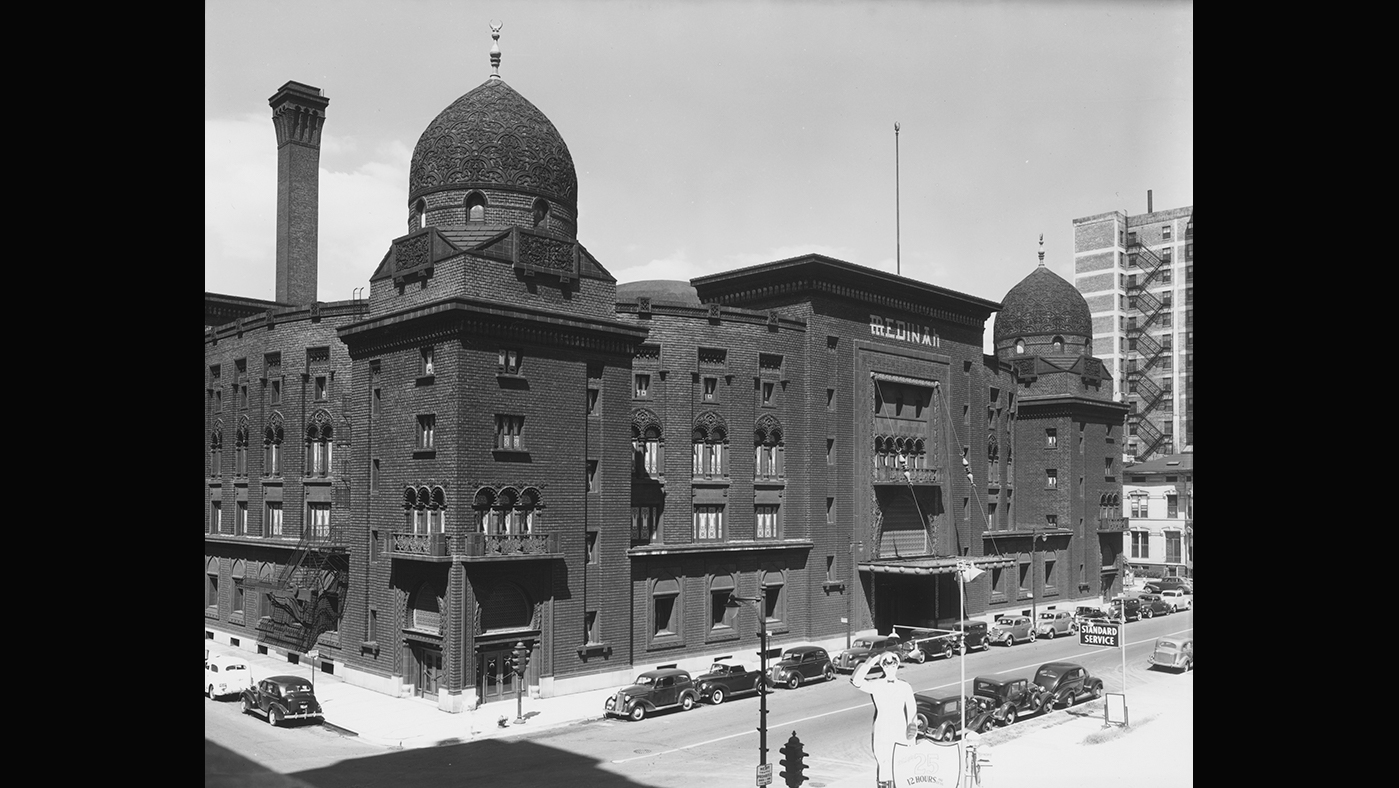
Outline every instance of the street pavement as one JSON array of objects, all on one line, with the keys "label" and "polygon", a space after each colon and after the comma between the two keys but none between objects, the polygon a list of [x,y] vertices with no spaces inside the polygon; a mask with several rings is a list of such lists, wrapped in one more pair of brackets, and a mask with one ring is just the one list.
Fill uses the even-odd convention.
[{"label": "street pavement", "polygon": [[[1102,700],[1088,702],[987,733],[980,740],[991,756],[991,766],[982,769],[982,786],[1035,786],[1039,788],[1116,788],[1125,778],[1137,788],[1188,786],[1193,783],[1193,671],[1179,675],[1154,672],[1129,685],[1126,695],[1130,726],[1105,726]],[[424,748],[534,732],[602,717],[604,700],[615,690],[605,689],[549,698],[523,700],[524,723],[516,724],[516,701],[493,702],[454,715],[438,709],[434,702],[416,698],[397,698],[348,683],[339,677],[322,673],[315,675],[315,691],[323,707],[326,724],[374,744],[393,749]],[[206,640],[210,653],[238,654],[252,665],[254,678],[280,674],[310,674],[308,666],[288,664],[285,660]],[[871,788],[875,784],[874,763],[866,769],[841,768],[838,774],[820,775],[809,770],[807,788]],[[774,786],[782,781],[774,774]]]}]

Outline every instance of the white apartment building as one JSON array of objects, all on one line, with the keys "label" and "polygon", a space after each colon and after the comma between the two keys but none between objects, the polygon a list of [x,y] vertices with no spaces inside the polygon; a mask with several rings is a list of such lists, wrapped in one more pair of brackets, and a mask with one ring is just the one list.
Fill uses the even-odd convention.
[{"label": "white apartment building", "polygon": [[1123,548],[1124,561],[1138,577],[1193,577],[1193,454],[1162,456],[1153,460],[1124,468],[1122,503],[1127,520]]}]

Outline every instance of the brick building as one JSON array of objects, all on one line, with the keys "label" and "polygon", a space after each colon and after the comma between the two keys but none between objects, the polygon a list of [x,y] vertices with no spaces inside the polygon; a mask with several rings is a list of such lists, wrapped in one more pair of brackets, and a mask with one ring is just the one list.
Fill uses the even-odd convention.
[{"label": "brick building", "polygon": [[1193,452],[1193,206],[1154,212],[1149,190],[1146,214],[1128,215],[1120,211],[1074,219],[1075,267],[1074,284],[1090,303],[1096,347],[1116,380],[1124,381],[1115,397],[1129,406],[1128,434],[1123,449],[1125,462],[1145,461],[1157,456]]},{"label": "brick building", "polygon": [[[777,648],[799,642],[837,643],[854,632],[950,623],[970,614],[1096,595],[1115,582],[1116,557],[1099,534],[1121,520],[1110,506],[1124,406],[1112,401],[1112,381],[1093,354],[1087,305],[1073,287],[1041,267],[1010,292],[996,324],[996,355],[981,353],[986,321],[1002,304],[815,254],[679,282],[620,284],[578,240],[576,175],[567,146],[547,116],[494,75],[446,108],[425,130],[412,155],[404,235],[391,241],[362,301],[314,302],[315,245],[278,246],[278,302],[206,293],[207,502],[205,619],[207,636],[288,655],[391,694],[424,696],[453,712],[515,693],[507,652],[521,640],[530,648],[529,691],[554,695],[616,685],[641,668],[667,664],[701,668],[716,654],[752,653],[761,614]],[[305,195],[327,102],[318,89],[290,82],[272,98],[275,120],[294,110],[299,134],[279,133],[279,188]],[[313,238],[314,204],[279,199],[278,234]],[[969,587],[963,611],[952,571],[959,556],[990,570]],[[755,607],[728,607],[729,593],[763,600]]]}]

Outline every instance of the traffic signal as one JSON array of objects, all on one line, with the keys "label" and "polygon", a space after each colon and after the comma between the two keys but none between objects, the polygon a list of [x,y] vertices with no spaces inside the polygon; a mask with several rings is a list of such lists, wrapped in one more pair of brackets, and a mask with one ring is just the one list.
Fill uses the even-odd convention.
[{"label": "traffic signal", "polygon": [[523,642],[518,642],[511,653],[510,665],[517,676],[524,676],[529,663],[529,649],[526,648]]},{"label": "traffic signal", "polygon": [[780,751],[785,757],[781,759],[780,763],[784,768],[779,774],[783,777],[788,788],[800,788],[802,782],[810,779],[802,774],[808,766],[803,762],[806,754],[803,750],[803,745],[794,732],[785,745],[781,747]]}]

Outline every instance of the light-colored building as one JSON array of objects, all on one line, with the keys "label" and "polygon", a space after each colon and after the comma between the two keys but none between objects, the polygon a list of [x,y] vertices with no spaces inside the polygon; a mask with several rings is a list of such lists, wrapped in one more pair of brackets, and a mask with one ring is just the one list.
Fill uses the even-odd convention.
[{"label": "light-colored building", "polygon": [[1122,500],[1127,527],[1124,537],[1124,558],[1137,577],[1193,577],[1193,454],[1176,454],[1125,467]]},{"label": "light-colored building", "polygon": [[1110,367],[1114,380],[1122,381],[1115,396],[1130,406],[1123,459],[1141,461],[1168,454],[1193,452],[1192,383],[1193,337],[1193,206],[1153,212],[1148,191],[1148,213],[1130,216],[1118,211],[1075,219],[1075,287],[1088,300],[1093,322],[1093,352]]}]

